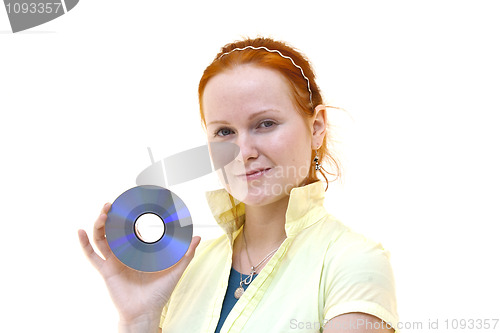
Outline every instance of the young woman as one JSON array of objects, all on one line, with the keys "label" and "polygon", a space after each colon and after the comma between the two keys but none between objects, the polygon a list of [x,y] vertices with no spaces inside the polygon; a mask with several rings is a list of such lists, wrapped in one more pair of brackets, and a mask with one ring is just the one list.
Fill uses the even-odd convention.
[{"label": "young woman", "polygon": [[104,206],[94,226],[94,241],[104,258],[95,253],[84,230],[79,232],[81,245],[92,263],[102,275],[120,315],[120,331],[125,332],[273,332],[393,332],[398,320],[393,277],[388,255],[381,246],[351,231],[327,212],[323,206],[325,189],[317,174],[325,175],[322,162],[330,160],[340,174],[339,165],[328,149],[327,113],[310,64],[304,56],[286,44],[270,39],[258,38],[245,40],[226,45],[204,72],[199,85],[199,98],[202,122],[206,126],[208,142],[231,142],[239,146],[240,154],[226,169],[226,175],[221,178],[226,188],[206,194],[212,212],[225,234],[217,239],[200,243],[200,238],[195,235],[185,256],[173,267],[159,273],[141,273],[124,266],[112,254],[105,239],[104,226],[110,204]]}]

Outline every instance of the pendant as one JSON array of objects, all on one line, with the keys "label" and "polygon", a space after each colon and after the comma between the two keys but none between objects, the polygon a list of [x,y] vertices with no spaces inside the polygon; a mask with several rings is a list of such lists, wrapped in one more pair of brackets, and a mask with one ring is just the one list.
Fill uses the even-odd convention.
[{"label": "pendant", "polygon": [[234,295],[234,296],[237,300],[238,299],[242,296],[245,291],[243,287],[241,286],[240,286],[235,290]]}]

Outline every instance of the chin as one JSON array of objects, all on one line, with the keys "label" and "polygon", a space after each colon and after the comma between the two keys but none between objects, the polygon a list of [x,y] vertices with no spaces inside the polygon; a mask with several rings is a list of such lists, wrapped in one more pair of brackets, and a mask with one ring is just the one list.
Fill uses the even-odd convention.
[{"label": "chin", "polygon": [[263,206],[274,203],[284,198],[289,196],[291,189],[296,186],[292,184],[270,183],[264,184],[255,182],[257,183],[238,183],[234,184],[229,191],[233,197],[247,205],[254,206]]},{"label": "chin", "polygon": [[249,194],[245,198],[241,198],[244,200],[241,200],[245,205],[258,207],[259,206],[265,206],[271,204],[272,204],[281,200],[285,197],[289,197],[285,194],[277,195],[270,195],[266,196],[262,195],[253,195]]}]

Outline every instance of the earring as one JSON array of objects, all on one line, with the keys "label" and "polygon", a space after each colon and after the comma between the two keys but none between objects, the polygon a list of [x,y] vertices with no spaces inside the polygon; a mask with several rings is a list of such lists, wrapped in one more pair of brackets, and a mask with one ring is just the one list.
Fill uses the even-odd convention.
[{"label": "earring", "polygon": [[317,150],[316,149],[315,154],[316,154],[314,158],[315,166],[315,170],[319,170],[321,168],[321,164],[319,162],[319,158]]}]

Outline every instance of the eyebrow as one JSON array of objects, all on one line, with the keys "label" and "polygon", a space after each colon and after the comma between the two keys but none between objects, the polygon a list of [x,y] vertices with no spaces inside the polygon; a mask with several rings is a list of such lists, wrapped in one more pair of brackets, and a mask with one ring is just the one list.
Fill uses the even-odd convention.
[{"label": "eyebrow", "polygon": [[[248,119],[251,120],[261,115],[262,114],[270,112],[275,112],[279,113],[281,111],[274,109],[266,109],[252,114]],[[216,120],[208,123],[207,126],[213,124],[217,123],[224,124],[228,124],[230,123],[224,120]]]}]

